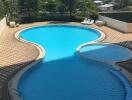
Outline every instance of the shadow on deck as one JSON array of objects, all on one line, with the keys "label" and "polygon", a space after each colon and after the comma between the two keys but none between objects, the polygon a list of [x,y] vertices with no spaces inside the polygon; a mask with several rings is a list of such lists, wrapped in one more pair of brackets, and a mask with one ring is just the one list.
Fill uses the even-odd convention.
[{"label": "shadow on deck", "polygon": [[24,62],[20,63],[7,66],[2,66],[0,69],[0,100],[11,100],[8,92],[8,83],[9,81],[15,74],[26,66],[32,63],[33,62],[35,61],[27,61],[29,62]]},{"label": "shadow on deck", "polygon": [[[117,62],[117,66],[118,65],[124,68],[129,72],[132,73],[132,58],[126,61],[121,62]],[[121,46],[125,47],[131,50],[132,50],[132,41],[122,41],[124,42],[116,43],[117,44]],[[131,73],[131,75],[132,75],[132,74]]]}]

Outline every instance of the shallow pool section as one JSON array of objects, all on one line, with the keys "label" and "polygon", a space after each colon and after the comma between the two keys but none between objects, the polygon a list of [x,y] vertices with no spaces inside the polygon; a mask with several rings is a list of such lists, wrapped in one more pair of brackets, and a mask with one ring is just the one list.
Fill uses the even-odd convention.
[{"label": "shallow pool section", "polygon": [[98,43],[94,44],[90,44],[86,46],[81,48],[80,50],[80,54],[85,57],[91,59],[98,61],[105,62],[113,63],[114,62],[124,61],[130,59],[131,59],[132,55],[132,51],[128,49],[118,45],[106,43]]},{"label": "shallow pool section", "polygon": [[[44,47],[46,51],[46,55],[45,59],[31,69],[26,72],[21,78],[19,82],[18,89],[21,93],[21,94],[24,98],[24,100],[125,100],[126,94],[126,90],[123,83],[122,83],[118,77],[116,77],[112,74],[111,74],[110,70],[113,69],[111,65],[89,60],[85,60],[81,58],[76,53],[76,48],[80,45],[84,43],[92,41],[97,39],[100,38],[100,34],[98,31],[88,28],[76,26],[58,25],[51,25],[47,26],[43,26],[29,29],[22,31],[20,35],[23,39],[39,44]],[[126,82],[128,82],[126,78],[124,77],[123,77]],[[130,88],[129,84],[127,88]]]}]

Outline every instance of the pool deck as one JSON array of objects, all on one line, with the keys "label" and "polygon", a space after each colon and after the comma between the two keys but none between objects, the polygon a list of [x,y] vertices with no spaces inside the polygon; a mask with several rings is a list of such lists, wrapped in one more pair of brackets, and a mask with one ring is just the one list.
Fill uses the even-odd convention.
[{"label": "pool deck", "polygon": [[[39,50],[35,47],[32,45],[18,41],[15,37],[15,33],[20,30],[28,27],[40,25],[55,24],[68,24],[77,25],[81,25],[83,26],[82,24],[74,22],[68,22],[64,23],[56,22],[38,22],[34,23],[28,24],[23,24],[18,27],[15,28],[11,28],[7,27],[6,28],[2,34],[0,36],[0,100],[8,100],[7,94],[7,83],[14,74],[21,69],[33,62],[37,58],[39,54]],[[101,27],[99,27],[95,25],[91,25],[87,27],[90,27],[95,28],[100,30],[104,32],[106,36],[106,38],[101,42],[105,42],[114,43],[130,48],[132,51],[132,33],[123,33],[110,28],[105,26]],[[129,62],[129,66],[131,65],[132,65],[132,61],[130,59],[129,61],[119,62],[116,64],[123,66],[119,69],[122,69],[124,73],[126,73],[129,79],[132,79],[132,74],[131,74],[126,70],[123,68],[129,67],[127,66]],[[85,26],[87,26],[87,25],[83,25]]]}]

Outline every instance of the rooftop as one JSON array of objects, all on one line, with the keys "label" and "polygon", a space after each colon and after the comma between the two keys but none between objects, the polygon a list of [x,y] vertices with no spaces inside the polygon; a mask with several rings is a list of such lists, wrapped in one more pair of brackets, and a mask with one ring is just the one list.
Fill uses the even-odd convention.
[{"label": "rooftop", "polygon": [[93,2],[95,3],[102,3],[104,2],[100,0],[96,0],[96,1]]},{"label": "rooftop", "polygon": [[103,4],[105,5],[100,5],[100,7],[105,7],[105,8],[109,7],[113,7],[115,5],[111,4]]}]

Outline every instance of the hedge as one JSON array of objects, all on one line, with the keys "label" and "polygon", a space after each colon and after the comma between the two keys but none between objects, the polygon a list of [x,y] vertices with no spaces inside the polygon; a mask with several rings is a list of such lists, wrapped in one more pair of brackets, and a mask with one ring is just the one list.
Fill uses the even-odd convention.
[{"label": "hedge", "polygon": [[112,18],[118,20],[130,23],[132,23],[132,12],[115,12],[117,13],[113,12],[115,13],[99,13],[100,15]]},{"label": "hedge", "polygon": [[59,17],[61,16],[56,17],[58,16],[42,16],[44,17],[41,16],[39,17],[21,17],[19,21],[17,22],[26,23],[38,22],[43,21],[57,21],[70,22],[80,22],[85,19],[83,18],[85,17],[77,17],[63,16]]}]

